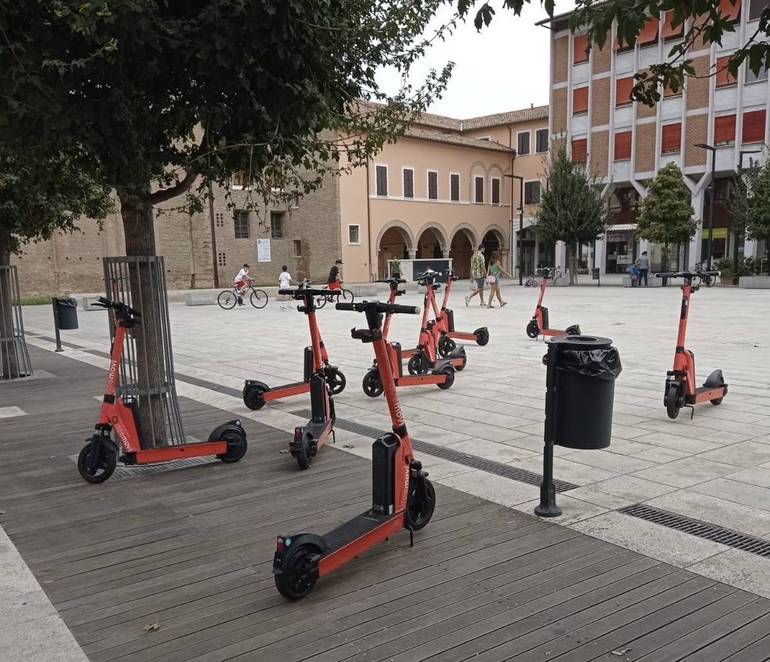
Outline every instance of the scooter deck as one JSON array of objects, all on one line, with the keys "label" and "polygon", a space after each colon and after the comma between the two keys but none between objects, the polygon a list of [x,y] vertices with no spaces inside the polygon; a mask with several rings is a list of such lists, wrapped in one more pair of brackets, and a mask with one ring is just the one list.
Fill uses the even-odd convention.
[{"label": "scooter deck", "polygon": [[187,444],[143,450],[125,454],[124,459],[125,464],[148,464],[173,461],[189,457],[214,456],[226,454],[227,450],[227,441],[213,441]]},{"label": "scooter deck", "polygon": [[445,334],[449,337],[455,339],[459,339],[471,341],[476,341],[476,334],[471,332],[450,331]]},{"label": "scooter deck", "polygon": [[344,523],[323,536],[327,544],[327,555],[352,542],[392,518],[392,515],[377,515],[369,510]]},{"label": "scooter deck", "polygon": [[283,398],[301,394],[308,393],[310,389],[310,382],[302,382],[292,383],[272,388],[264,392],[262,397],[267,402],[277,400]]},{"label": "scooter deck", "polygon": [[707,386],[698,387],[695,394],[686,396],[685,401],[688,404],[697,404],[723,398],[727,392],[727,384],[714,387],[705,387]]}]

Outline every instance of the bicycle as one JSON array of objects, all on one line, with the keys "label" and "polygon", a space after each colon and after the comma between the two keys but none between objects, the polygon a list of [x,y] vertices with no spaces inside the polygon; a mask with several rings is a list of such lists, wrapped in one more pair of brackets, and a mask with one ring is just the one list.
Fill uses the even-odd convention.
[{"label": "bicycle", "polygon": [[330,295],[320,296],[316,298],[315,305],[317,309],[323,308],[327,302],[335,303],[338,301],[346,303],[352,303],[354,300],[354,296],[351,290],[342,288],[340,296]]},{"label": "bicycle", "polygon": [[540,283],[539,282],[534,276],[528,276],[524,284],[525,287],[539,287]]},{"label": "bicycle", "polygon": [[222,309],[227,310],[234,308],[238,301],[239,297],[244,298],[246,295],[246,291],[250,289],[249,301],[252,306],[257,309],[262,309],[268,304],[268,294],[263,290],[257,289],[251,281],[249,283],[240,295],[235,285],[229,289],[220,292],[217,298],[217,303]]}]

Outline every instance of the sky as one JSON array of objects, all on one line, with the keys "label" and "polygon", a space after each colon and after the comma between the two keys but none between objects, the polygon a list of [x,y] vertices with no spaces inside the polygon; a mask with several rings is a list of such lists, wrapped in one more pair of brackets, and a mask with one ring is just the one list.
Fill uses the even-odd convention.
[{"label": "sky", "polygon": [[[525,4],[522,15],[517,17],[510,11],[501,8],[502,2],[493,2],[496,13],[490,25],[477,32],[472,21],[474,11],[466,24],[461,24],[445,42],[437,42],[414,70],[413,82],[420,80],[431,67],[439,70],[449,61],[455,61],[452,77],[442,98],[429,107],[430,112],[461,118],[477,116],[547,104],[549,97],[549,30],[534,25],[547,15],[536,0],[533,5]],[[392,92],[398,88],[399,78],[394,71],[382,70],[377,78],[385,90]],[[436,17],[433,26],[442,24],[452,14],[452,6],[447,6]]]}]

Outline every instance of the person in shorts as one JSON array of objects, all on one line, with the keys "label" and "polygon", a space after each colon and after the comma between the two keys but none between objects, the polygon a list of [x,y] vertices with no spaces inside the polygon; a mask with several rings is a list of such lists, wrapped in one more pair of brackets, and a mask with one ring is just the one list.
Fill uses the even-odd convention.
[{"label": "person in shorts", "polygon": [[486,269],[486,265],[484,255],[484,249],[483,245],[479,245],[477,249],[472,255],[470,263],[470,270],[472,282],[476,285],[471,294],[465,297],[465,303],[467,307],[471,299],[478,294],[480,299],[480,305],[484,308],[484,296]]},{"label": "person in shorts", "polygon": [[342,280],[340,267],[344,264],[341,259],[337,259],[331,268],[327,280],[327,287],[331,290],[340,290],[343,282]]},{"label": "person in shorts", "polygon": [[248,285],[251,280],[249,271],[250,267],[249,263],[245,263],[233,280],[239,306],[244,305],[243,299],[243,295]]}]

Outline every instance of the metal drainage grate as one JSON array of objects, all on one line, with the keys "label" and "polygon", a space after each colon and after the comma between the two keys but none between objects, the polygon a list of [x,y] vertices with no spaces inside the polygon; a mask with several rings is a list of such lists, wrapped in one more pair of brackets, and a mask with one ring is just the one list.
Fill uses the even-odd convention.
[{"label": "metal drainage grate", "polygon": [[[540,486],[543,478],[540,474],[470,454],[412,438],[411,442],[414,450],[421,452],[495,475],[531,485]],[[378,437],[383,434],[383,430],[344,419],[336,418],[335,427],[367,437]],[[554,481],[557,492],[564,492],[578,488],[580,486],[558,479]],[[311,418],[312,411],[305,409],[290,411],[291,414],[305,418]]]},{"label": "metal drainage grate", "polygon": [[[186,458],[163,463],[142,465],[126,465],[118,464],[109,481],[117,479],[128,479],[164,473],[197,466],[220,462],[212,456],[206,456],[204,457],[198,457]],[[77,455],[72,455],[68,457],[77,465]]]},{"label": "metal drainage grate", "polygon": [[618,509],[618,512],[680,531],[750,553],[761,556],[770,558],[770,541],[681,515],[643,504],[634,504]]}]

